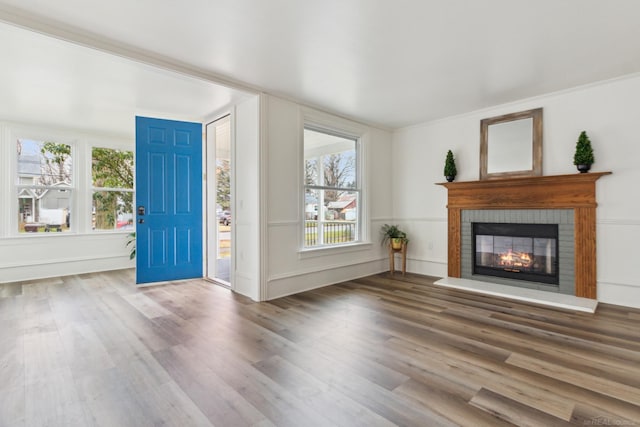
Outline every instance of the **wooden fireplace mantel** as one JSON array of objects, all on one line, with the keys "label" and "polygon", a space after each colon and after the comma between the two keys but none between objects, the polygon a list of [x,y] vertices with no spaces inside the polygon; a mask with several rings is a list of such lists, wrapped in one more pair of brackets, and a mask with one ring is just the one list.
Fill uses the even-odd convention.
[{"label": "wooden fireplace mantel", "polygon": [[576,296],[596,299],[596,196],[595,181],[612,172],[592,172],[579,174],[509,178],[491,180],[460,182],[438,183],[448,189],[448,276],[453,277],[461,277],[461,211],[467,209],[574,209],[575,253],[575,284]]}]

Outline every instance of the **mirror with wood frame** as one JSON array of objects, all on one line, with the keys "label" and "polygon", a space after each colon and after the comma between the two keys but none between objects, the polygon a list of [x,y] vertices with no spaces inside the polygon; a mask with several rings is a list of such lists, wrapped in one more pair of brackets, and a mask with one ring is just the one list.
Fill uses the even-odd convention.
[{"label": "mirror with wood frame", "polygon": [[534,109],[485,119],[481,120],[480,151],[480,180],[514,177],[537,176],[542,175],[542,108]]}]

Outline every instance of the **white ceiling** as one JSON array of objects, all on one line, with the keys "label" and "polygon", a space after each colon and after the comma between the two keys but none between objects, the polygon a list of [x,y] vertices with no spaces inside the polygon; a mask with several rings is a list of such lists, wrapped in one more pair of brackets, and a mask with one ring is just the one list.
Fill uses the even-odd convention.
[{"label": "white ceiling", "polygon": [[15,27],[0,24],[0,101],[0,119],[49,125],[105,133],[132,139],[134,132],[135,116],[140,115],[194,121],[201,121],[213,112],[246,97],[243,93],[200,80],[169,72],[94,50],[75,45]]},{"label": "white ceiling", "polygon": [[[640,1],[634,0],[481,0],[336,0],[314,1],[286,0],[195,0],[188,2],[148,0],[89,1],[85,0],[0,0],[0,19],[42,29],[44,24],[91,36],[91,40],[133,48],[141,52],[171,59],[241,89],[258,89],[353,118],[393,128],[462,113],[640,71]],[[59,104],[54,115],[74,114],[82,120],[93,115],[118,115],[129,108],[188,117],[202,117],[229,102],[243,97],[243,92],[175,75],[104,55],[0,27],[2,64],[10,64],[0,71],[0,95],[12,102],[0,110],[2,115],[24,101],[38,114],[46,115]],[[35,78],[38,86],[29,88]]]}]

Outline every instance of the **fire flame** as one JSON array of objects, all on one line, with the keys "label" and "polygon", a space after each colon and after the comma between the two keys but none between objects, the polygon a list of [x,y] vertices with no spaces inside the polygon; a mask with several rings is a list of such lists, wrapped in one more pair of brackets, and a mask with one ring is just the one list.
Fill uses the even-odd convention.
[{"label": "fire flame", "polygon": [[509,251],[500,255],[500,265],[504,266],[517,267],[530,267],[532,263],[532,260],[529,254],[524,252],[512,252],[510,249]]}]

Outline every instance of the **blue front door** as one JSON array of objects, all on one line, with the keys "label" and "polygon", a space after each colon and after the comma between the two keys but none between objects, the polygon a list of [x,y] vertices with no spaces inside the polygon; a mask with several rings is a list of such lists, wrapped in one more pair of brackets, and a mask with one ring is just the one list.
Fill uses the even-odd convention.
[{"label": "blue front door", "polygon": [[142,283],[202,277],[203,252],[202,243],[202,124],[141,117],[136,117],[136,207],[137,283]]}]

